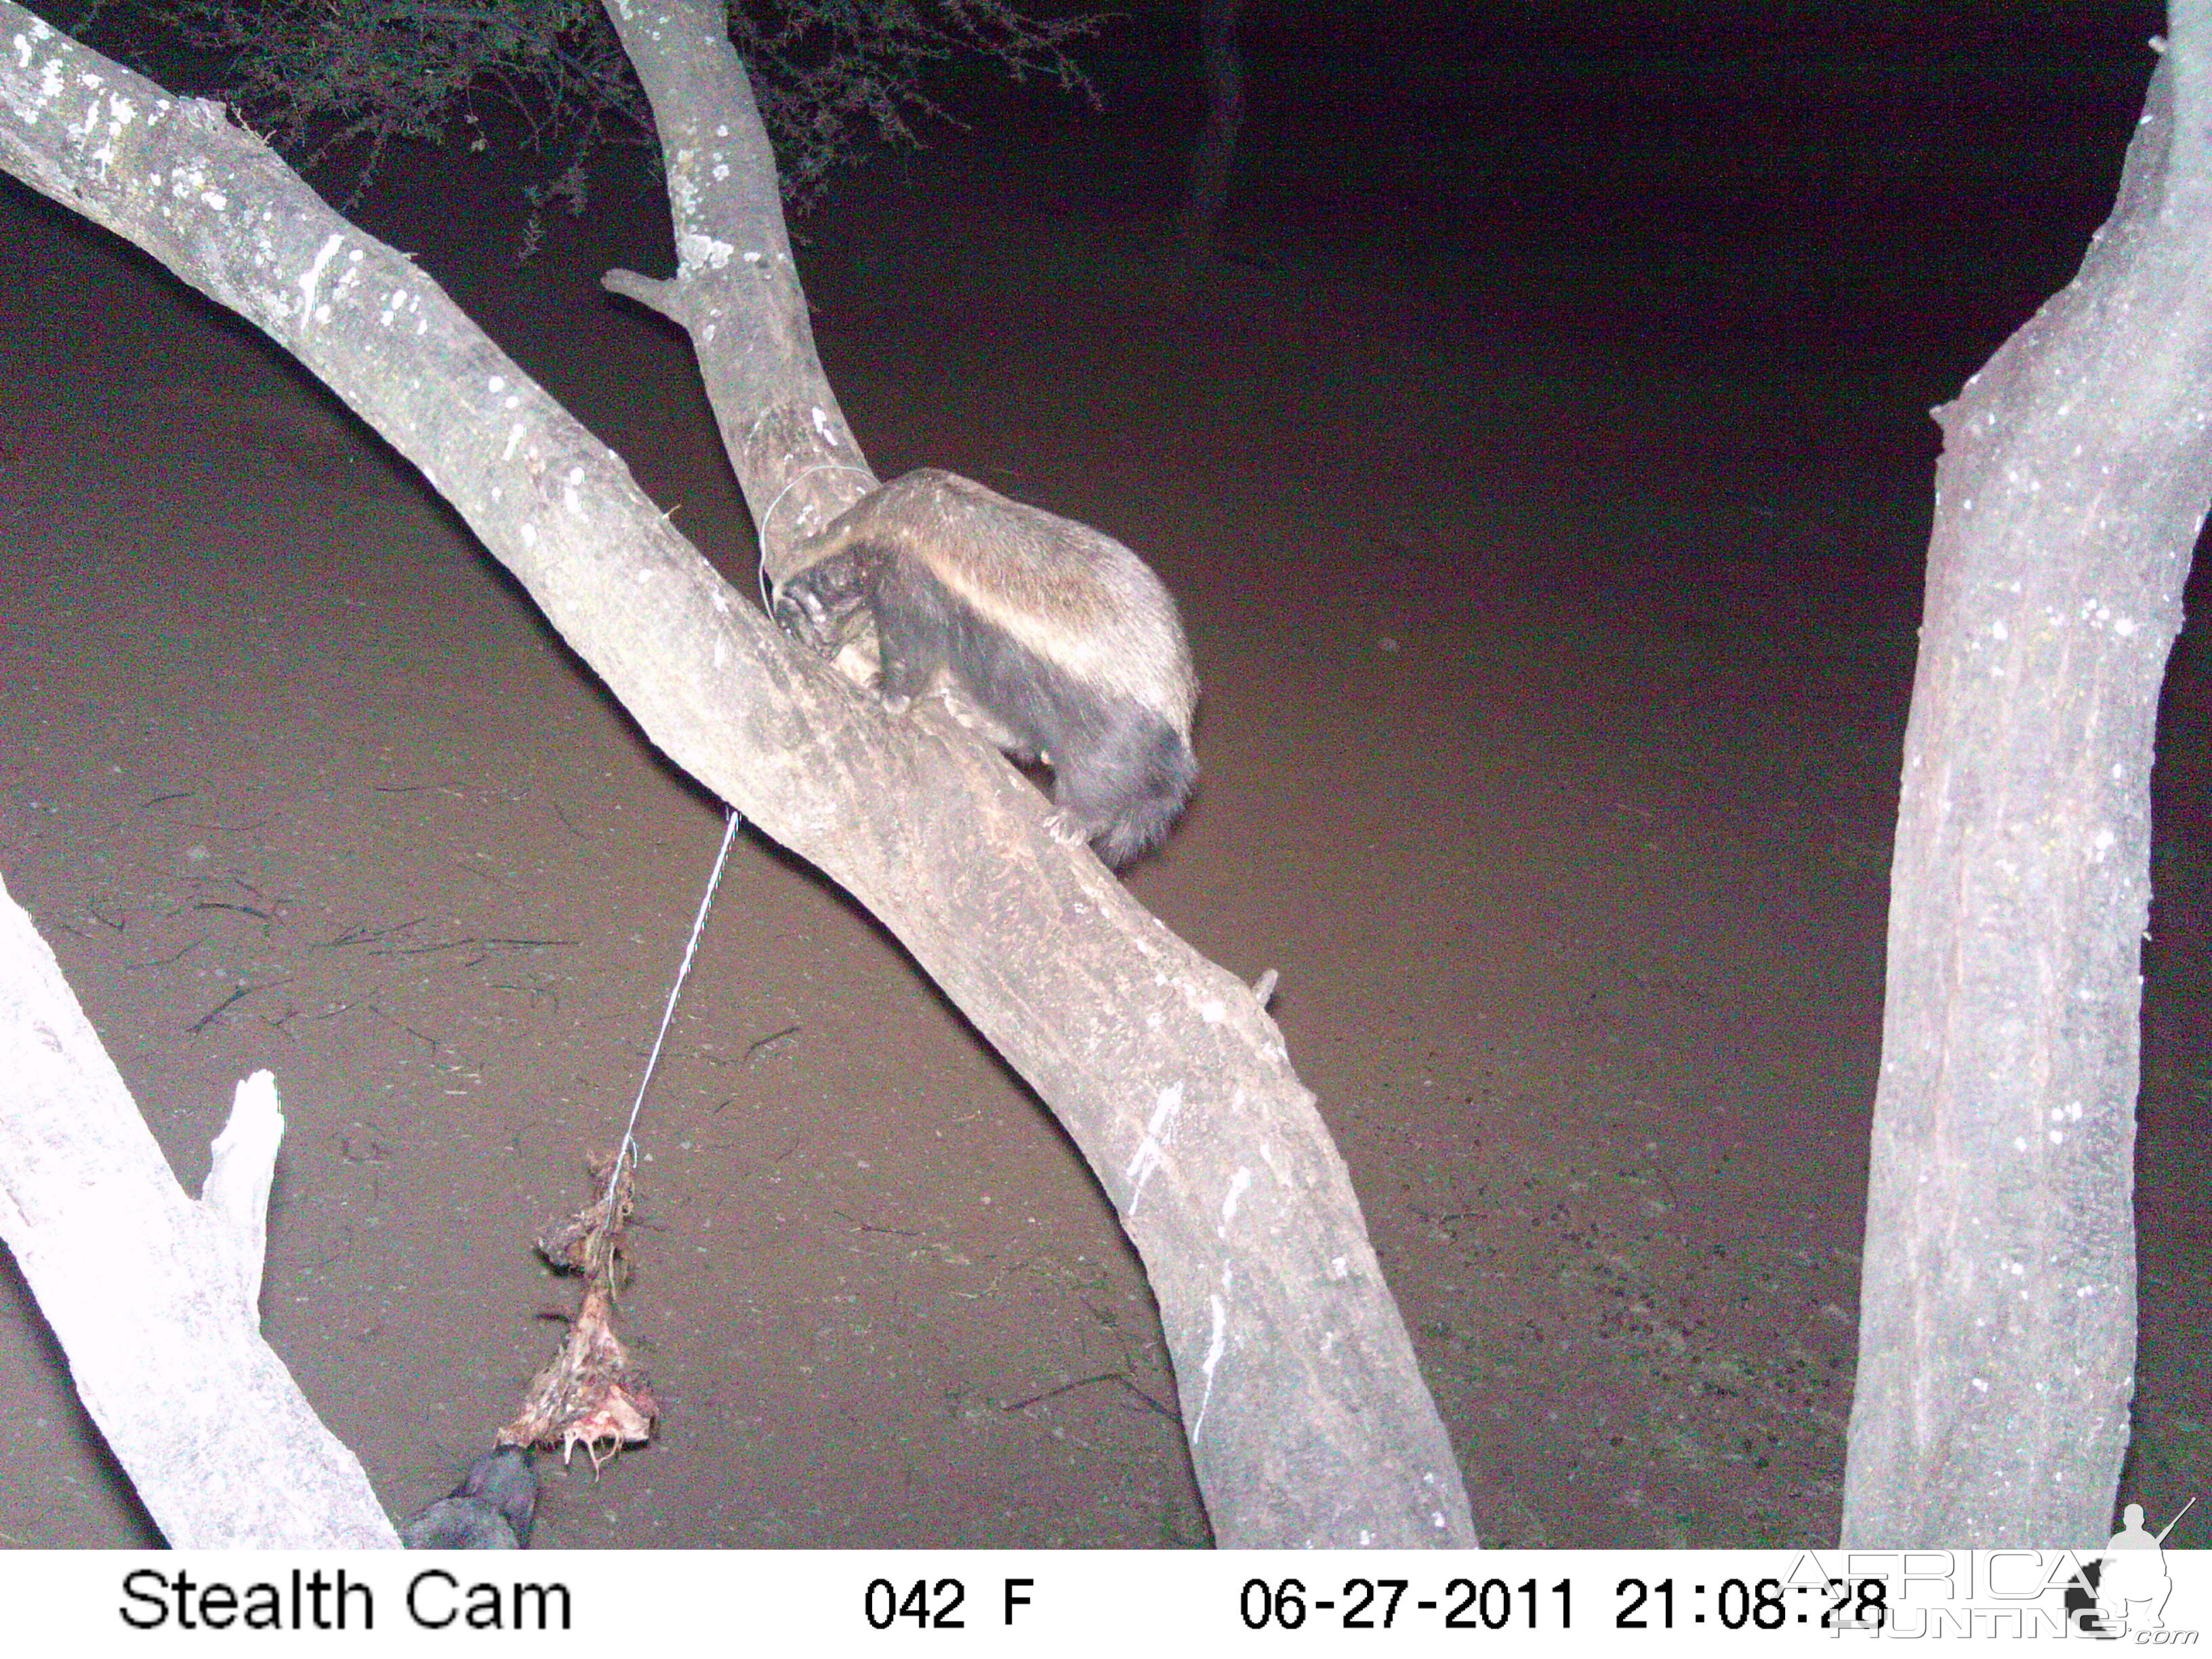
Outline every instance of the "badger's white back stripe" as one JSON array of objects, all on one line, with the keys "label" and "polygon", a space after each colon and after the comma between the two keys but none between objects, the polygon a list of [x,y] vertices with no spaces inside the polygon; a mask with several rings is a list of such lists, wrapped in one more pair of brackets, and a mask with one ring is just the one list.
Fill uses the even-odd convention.
[{"label": "badger's white back stripe", "polygon": [[828,649],[862,605],[872,617],[882,650],[883,693],[895,708],[926,690],[939,674],[949,676],[999,727],[992,739],[1021,759],[1048,755],[1054,774],[1055,832],[1092,841],[1110,863],[1124,863],[1164,836],[1198,775],[1188,740],[1198,689],[1178,614],[1168,592],[1134,552],[1091,527],[1014,501],[956,474],[924,469],[890,481],[833,520],[805,548],[810,562],[785,579],[775,601],[779,620]]},{"label": "badger's white back stripe", "polygon": [[[1187,734],[1197,690],[1172,599],[1137,554],[1087,526],[1017,502],[957,474],[927,468],[902,476],[861,501],[823,533],[827,539],[853,520],[846,543],[866,544],[917,562],[975,614],[1082,684],[1157,708]],[[1145,645],[1171,645],[1165,652],[1143,650]]]}]

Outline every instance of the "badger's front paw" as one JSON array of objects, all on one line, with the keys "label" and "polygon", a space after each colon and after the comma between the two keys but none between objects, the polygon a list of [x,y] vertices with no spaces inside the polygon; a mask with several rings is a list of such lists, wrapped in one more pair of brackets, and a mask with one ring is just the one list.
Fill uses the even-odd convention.
[{"label": "badger's front paw", "polygon": [[1050,813],[1045,821],[1045,830],[1057,842],[1064,845],[1073,846],[1085,844],[1091,839],[1092,832],[1088,825],[1073,817],[1065,809]]}]

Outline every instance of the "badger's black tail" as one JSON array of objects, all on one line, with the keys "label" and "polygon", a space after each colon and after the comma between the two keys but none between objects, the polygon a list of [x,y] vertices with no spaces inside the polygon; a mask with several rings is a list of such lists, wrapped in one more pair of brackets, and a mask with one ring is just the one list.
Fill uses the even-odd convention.
[{"label": "badger's black tail", "polygon": [[[1155,719],[1142,742],[1095,756],[1080,793],[1096,808],[1087,820],[1097,826],[1091,842],[1103,863],[1119,870],[1164,840],[1198,780],[1199,768],[1185,738]],[[1058,788],[1062,781],[1055,776],[1056,791],[1068,806],[1080,811],[1085,805]]]}]

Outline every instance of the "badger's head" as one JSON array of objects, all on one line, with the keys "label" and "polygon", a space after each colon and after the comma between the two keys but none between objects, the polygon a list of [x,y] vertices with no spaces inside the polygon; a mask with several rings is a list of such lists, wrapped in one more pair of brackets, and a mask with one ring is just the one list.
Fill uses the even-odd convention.
[{"label": "badger's head", "polygon": [[825,655],[834,655],[855,631],[855,624],[866,616],[866,574],[860,561],[842,553],[790,574],[775,589],[772,609],[775,622],[795,639]]}]

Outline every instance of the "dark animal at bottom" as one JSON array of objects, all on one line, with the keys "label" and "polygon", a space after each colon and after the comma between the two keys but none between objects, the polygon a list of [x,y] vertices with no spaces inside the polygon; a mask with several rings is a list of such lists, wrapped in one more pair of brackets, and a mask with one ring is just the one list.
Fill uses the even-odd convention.
[{"label": "dark animal at bottom", "polygon": [[527,1449],[510,1445],[499,1447],[477,1459],[453,1493],[429,1504],[398,1528],[404,1545],[410,1549],[517,1549],[527,1547],[533,1527],[538,1492]]},{"label": "dark animal at bottom", "polygon": [[1132,550],[1091,527],[1010,500],[958,475],[927,468],[892,479],[830,522],[803,551],[811,561],[781,582],[773,603],[775,618],[797,638],[834,654],[864,611],[874,622],[881,654],[880,696],[894,714],[919,695],[942,689],[954,715],[1021,763],[1042,762],[1052,768],[1056,809],[1048,827],[1064,842],[1090,842],[1107,864],[1119,867],[1163,840],[1199,777],[1190,731],[1199,690],[1178,613],[1164,585]]}]

